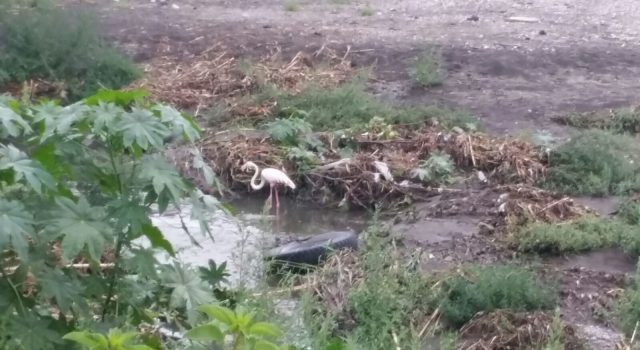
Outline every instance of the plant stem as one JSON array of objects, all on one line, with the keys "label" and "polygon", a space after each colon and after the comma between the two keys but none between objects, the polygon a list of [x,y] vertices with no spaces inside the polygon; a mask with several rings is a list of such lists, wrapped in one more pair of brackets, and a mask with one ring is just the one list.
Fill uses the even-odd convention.
[{"label": "plant stem", "polygon": [[[118,232],[115,250],[114,263],[114,267],[112,271],[107,293],[102,312],[101,319],[104,322],[108,310],[115,292],[115,288],[120,267],[120,258],[124,239],[122,230],[118,230]],[[109,147],[108,151],[113,173],[115,174],[119,189],[121,198],[124,198],[125,189],[124,187],[117,168],[114,156],[112,139],[108,141]]]},{"label": "plant stem", "polygon": [[118,271],[119,273],[120,258],[123,242],[123,233],[119,232],[116,244],[115,259],[114,266],[109,283],[109,285],[105,302],[103,308],[101,319],[104,322],[107,313],[112,299],[113,298],[117,281]]}]

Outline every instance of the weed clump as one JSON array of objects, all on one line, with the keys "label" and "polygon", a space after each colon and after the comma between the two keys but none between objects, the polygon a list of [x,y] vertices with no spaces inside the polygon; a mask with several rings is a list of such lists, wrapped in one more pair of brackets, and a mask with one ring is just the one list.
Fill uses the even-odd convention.
[{"label": "weed clump", "polygon": [[556,303],[555,291],[545,286],[536,276],[533,272],[523,268],[507,265],[497,265],[474,268],[470,269],[468,276],[457,276],[445,281],[444,289],[446,293],[440,306],[440,310],[443,318],[450,326],[459,328],[480,311],[490,312],[499,309],[509,309],[513,311],[530,311],[551,309]]},{"label": "weed clump", "polygon": [[542,185],[548,189],[575,195],[598,195],[621,194],[634,190],[640,189],[640,145],[633,138],[622,135],[615,135],[609,132],[598,130],[590,130],[579,134],[567,143],[560,146],[549,154],[549,166],[547,176]]},{"label": "weed clump", "polygon": [[425,87],[432,87],[441,85],[443,81],[441,62],[441,58],[433,52],[427,52],[419,56],[415,68],[415,79],[418,85]]},{"label": "weed clump", "polygon": [[634,333],[638,325],[640,318],[640,270],[636,270],[635,280],[632,285],[627,288],[624,293],[618,304],[618,312],[620,321],[620,325],[623,331],[628,335]]},{"label": "weed clump", "polygon": [[586,251],[598,248],[611,247],[618,243],[620,236],[619,231],[620,227],[619,223],[613,220],[607,220],[594,217],[585,217],[570,223],[560,224],[538,222],[525,226],[513,235],[513,241],[520,251],[553,254],[571,252],[577,252]]},{"label": "weed clump", "polygon": [[0,56],[0,86],[13,82],[17,83],[33,78],[38,78],[54,82],[61,82],[65,84],[63,96],[72,101],[91,95],[101,88],[117,89],[128,84],[141,74],[131,61],[102,40],[95,25],[95,21],[89,14],[81,12],[73,13],[46,1],[37,1],[34,7],[16,7],[0,15],[0,31],[4,33],[4,44]]},{"label": "weed clump", "polygon": [[474,130],[478,128],[478,122],[476,118],[465,112],[452,110],[435,106],[423,108],[415,107],[407,107],[385,104],[366,91],[364,82],[357,78],[338,87],[330,88],[311,86],[297,94],[291,94],[271,89],[265,89],[266,95],[261,96],[262,99],[275,99],[277,108],[274,114],[279,117],[286,118],[290,116],[292,112],[298,113],[304,113],[306,121],[313,125],[315,130],[329,130],[344,129],[366,125],[371,120],[375,117],[383,118],[386,122],[396,124],[404,124],[421,123],[432,120],[446,128],[457,126],[466,130]]},{"label": "weed clump", "polygon": [[542,223],[534,223],[523,227],[512,236],[513,242],[518,249],[525,252],[533,252],[545,254],[555,254],[587,251],[595,249],[613,247],[620,247],[626,252],[632,254],[640,254],[640,226],[634,225],[619,219],[591,217],[584,217],[572,222],[562,224]]},{"label": "weed clump", "polygon": [[601,129],[610,131],[616,133],[640,133],[640,108],[637,107],[633,108],[624,108],[613,110],[606,112],[596,112],[573,114],[555,119],[562,124],[584,129]]}]

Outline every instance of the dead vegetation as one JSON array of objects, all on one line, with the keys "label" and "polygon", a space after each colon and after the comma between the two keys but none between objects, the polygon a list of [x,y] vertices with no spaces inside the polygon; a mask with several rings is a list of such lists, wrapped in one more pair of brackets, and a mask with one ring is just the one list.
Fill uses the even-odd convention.
[{"label": "dead vegetation", "polygon": [[[498,310],[490,313],[480,313],[461,328],[460,333],[461,342],[457,348],[461,350],[495,350],[518,349],[536,349],[544,347],[554,335],[553,322],[553,316],[546,312],[539,311],[535,312],[512,312],[508,310]],[[572,350],[586,349],[577,336],[575,330],[569,325],[561,323],[560,338],[563,349]]]},{"label": "dead vegetation", "polygon": [[[545,174],[546,166],[543,155],[534,147],[522,141],[487,136],[483,134],[446,132],[430,126],[418,131],[400,130],[397,137],[386,139],[367,133],[353,135],[348,141],[356,145],[353,156],[346,158],[340,157],[338,143],[344,140],[330,133],[319,133],[319,137],[327,150],[317,158],[322,161],[310,170],[300,171],[296,168],[296,163],[287,158],[285,150],[277,145],[268,136],[258,132],[244,133],[220,133],[203,138],[201,145],[203,155],[218,174],[231,188],[239,189],[247,186],[250,176],[239,170],[245,161],[251,160],[262,166],[285,169],[301,183],[309,198],[328,204],[339,202],[367,208],[374,204],[388,208],[394,206],[410,197],[416,199],[427,197],[438,193],[438,189],[425,187],[411,175],[420,159],[425,159],[434,152],[443,152],[449,154],[456,165],[465,170],[483,171],[490,180],[499,183],[520,183],[533,184]],[[555,210],[565,202],[559,202],[543,211]]]},{"label": "dead vegetation", "polygon": [[[351,66],[346,56],[339,58],[330,50],[322,50],[310,55],[300,52],[288,62],[283,62],[278,52],[274,53],[254,64],[250,64],[219,50],[216,46],[189,60],[179,60],[168,57],[157,58],[145,66],[145,78],[135,81],[130,87],[147,89],[154,99],[171,104],[184,109],[193,110],[196,114],[220,102],[231,110],[235,118],[255,118],[268,115],[273,106],[270,101],[258,104],[241,99],[262,87],[270,85],[287,92],[296,93],[310,83],[326,87],[334,86],[346,80],[351,75]],[[328,65],[320,67],[317,61],[327,61]]]}]

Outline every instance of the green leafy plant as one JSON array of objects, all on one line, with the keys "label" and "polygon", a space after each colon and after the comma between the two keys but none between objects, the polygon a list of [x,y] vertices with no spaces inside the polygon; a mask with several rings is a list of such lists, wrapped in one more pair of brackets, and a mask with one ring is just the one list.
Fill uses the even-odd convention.
[{"label": "green leafy plant", "polygon": [[[178,208],[184,199],[192,205],[204,231],[208,233],[208,213],[218,209],[216,198],[205,195],[184,179],[160,154],[171,137],[178,137],[188,144],[199,138],[199,131],[190,118],[167,106],[146,101],[144,93],[136,92],[105,91],[64,108],[50,101],[34,105],[24,104],[9,98],[0,100],[0,245],[3,257],[0,261],[0,304],[6,312],[0,316],[0,348],[29,350],[65,348],[61,342],[62,334],[92,327],[98,322],[122,322],[127,318],[135,326],[150,319],[149,311],[160,304],[178,313],[213,300],[213,292],[194,270],[177,264],[161,265],[154,259],[154,252],[160,250],[174,256],[174,249],[149,217],[154,209],[163,214],[170,205]],[[138,241],[143,237],[151,246],[146,248]],[[77,267],[77,261],[86,263],[89,269]],[[203,166],[199,170],[212,173],[211,169]]]},{"label": "green leafy plant", "polygon": [[590,130],[578,134],[568,142],[551,151],[549,155],[549,169],[548,174],[542,185],[549,189],[569,194],[598,195],[621,194],[640,189],[640,145],[631,137],[623,135],[616,135],[602,130]]},{"label": "green leafy plant", "polygon": [[131,82],[139,76],[140,72],[129,59],[104,42],[99,34],[96,20],[87,13],[62,7],[47,0],[35,0],[32,6],[17,5],[10,10],[0,12],[0,30],[5,38],[3,49],[0,53],[0,85],[12,82],[20,82],[33,78],[43,78],[49,81],[62,84],[60,93],[57,97],[74,101],[94,93],[100,88],[119,88]]},{"label": "green leafy plant", "polygon": [[286,119],[277,119],[267,125],[267,131],[273,140],[285,146],[296,146],[300,144],[304,137],[312,132],[312,126],[301,117],[305,115],[305,112],[300,110],[296,110],[291,112],[293,115]]},{"label": "green leafy plant", "polygon": [[106,336],[102,334],[88,331],[76,332],[67,333],[63,338],[80,344],[83,349],[96,350],[153,350],[153,348],[143,344],[134,344],[133,342],[137,335],[135,332],[124,332],[112,328]]},{"label": "green leafy plant", "polygon": [[209,304],[198,306],[198,310],[205,314],[209,317],[209,322],[195,327],[190,330],[186,333],[187,338],[197,342],[223,344],[227,335],[231,337],[229,349],[234,350],[246,349],[251,350],[276,350],[280,349],[285,350],[290,348],[287,346],[278,345],[272,341],[276,340],[282,336],[280,329],[271,323],[263,322],[257,322],[252,314],[241,310],[233,310],[219,305]]},{"label": "green leafy plant", "polygon": [[418,167],[411,172],[411,176],[418,179],[423,182],[433,185],[437,185],[450,183],[455,167],[451,158],[448,154],[438,151],[429,155],[427,159],[419,162]]}]

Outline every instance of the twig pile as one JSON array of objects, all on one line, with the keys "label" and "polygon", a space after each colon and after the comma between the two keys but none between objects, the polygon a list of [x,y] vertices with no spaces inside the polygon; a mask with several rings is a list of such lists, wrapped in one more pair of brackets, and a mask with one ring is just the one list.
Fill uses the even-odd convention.
[{"label": "twig pile", "polygon": [[335,62],[326,69],[315,69],[311,57],[300,52],[290,62],[282,63],[272,57],[250,66],[229,55],[225,52],[219,52],[213,48],[189,60],[178,60],[174,58],[164,57],[155,60],[145,67],[145,77],[131,85],[132,88],[142,88],[150,92],[155,99],[172,104],[183,109],[195,109],[196,112],[221,102],[229,108],[235,116],[266,116],[274,105],[270,102],[260,103],[242,101],[241,97],[245,96],[258,87],[270,84],[289,92],[298,92],[310,81],[322,86],[333,86],[347,79],[350,73],[350,62],[343,60]]},{"label": "twig pile", "polygon": [[499,211],[505,214],[505,222],[507,227],[514,227],[524,225],[533,221],[551,223],[558,223],[568,221],[586,215],[597,215],[594,211],[582,205],[575,203],[572,198],[558,195],[558,194],[527,185],[505,185],[498,188],[503,193],[499,199]]},{"label": "twig pile", "polygon": [[496,176],[502,181],[522,181],[531,184],[543,177],[546,171],[546,165],[542,153],[531,144],[516,139],[496,137],[480,133],[466,134],[445,134],[435,131],[420,133],[417,140],[421,145],[421,153],[425,156],[436,150],[441,150],[449,154],[459,167],[468,169],[470,168],[487,172],[489,176]]},{"label": "twig pile", "polygon": [[285,155],[282,149],[273,145],[268,139],[244,134],[236,134],[223,137],[217,136],[204,138],[201,144],[201,151],[204,159],[207,160],[220,179],[232,189],[246,188],[253,174],[251,174],[241,171],[242,165],[247,161],[254,161],[260,168],[267,167],[281,169],[285,169]]},{"label": "twig pile", "polygon": [[[540,311],[531,313],[516,313],[506,310],[500,310],[490,313],[479,313],[460,330],[460,335],[463,341],[457,348],[461,350],[498,350],[538,348],[546,343],[551,335],[553,318],[548,314]],[[570,350],[584,349],[584,346],[577,336],[575,330],[569,325],[563,324],[563,332],[562,339],[565,349]]]}]

